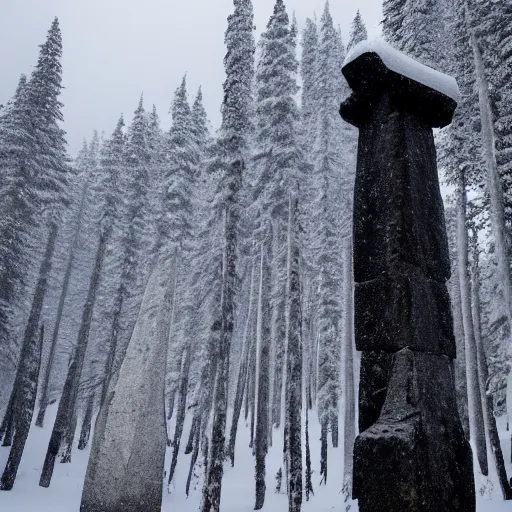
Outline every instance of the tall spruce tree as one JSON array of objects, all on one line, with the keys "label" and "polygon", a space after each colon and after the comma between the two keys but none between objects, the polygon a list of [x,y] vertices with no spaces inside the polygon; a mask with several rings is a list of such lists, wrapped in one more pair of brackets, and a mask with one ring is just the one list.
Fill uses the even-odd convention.
[{"label": "tall spruce tree", "polygon": [[194,157],[194,147],[192,133],[192,118],[187,91],[186,78],[185,76],[176,91],[172,106],[172,125],[169,133],[164,175],[163,188],[165,192],[164,197],[163,212],[159,228],[159,236],[164,244],[168,247],[179,245],[186,238],[190,238],[192,207],[192,186],[197,177],[197,163]]},{"label": "tall spruce tree", "polygon": [[318,220],[315,235],[319,245],[316,262],[316,266],[319,273],[319,300],[317,341],[318,361],[318,411],[321,427],[321,472],[323,483],[327,478],[327,434],[331,431],[333,447],[338,445],[338,423],[340,392],[339,384],[340,380],[339,367],[341,342],[339,320],[341,316],[341,304],[338,298],[341,294],[340,261],[337,249],[337,229],[332,207],[334,203],[332,194],[341,192],[337,176],[344,163],[342,151],[344,142],[341,130],[341,123],[335,107],[339,102],[338,76],[340,61],[340,44],[327,3],[321,19],[318,76],[319,95],[320,99],[314,162],[318,200],[316,215]]},{"label": "tall spruce tree", "polygon": [[[28,186],[30,182],[29,167],[36,149],[31,128],[28,87],[26,77],[21,75],[14,98],[7,104],[0,118],[0,167],[2,179],[0,190],[1,205],[0,228],[0,281],[0,352],[3,366],[8,359],[15,366],[18,354],[18,347],[12,338],[15,292],[20,289],[24,282],[28,260],[24,249],[28,232],[34,224],[34,204],[36,200],[33,188]],[[20,194],[19,190],[26,190],[26,194]]]},{"label": "tall spruce tree", "polygon": [[[9,249],[14,259],[10,262],[4,261],[0,266],[3,297],[0,301],[1,321],[5,320],[0,330],[8,334],[5,344],[12,347],[11,336],[16,333],[8,326],[9,312],[22,308],[19,301],[24,297],[14,296],[12,285],[17,284],[22,293],[34,293],[22,340],[16,375],[8,406],[0,429],[4,444],[9,444],[19,426],[19,438],[26,438],[35,403],[35,388],[28,392],[25,386],[33,387],[27,372],[34,376],[33,369],[37,367],[36,382],[39,371],[41,353],[38,347],[41,316],[58,233],[59,221],[67,199],[70,170],[67,159],[64,131],[58,126],[62,118],[62,105],[59,100],[62,70],[60,60],[62,53],[62,40],[58,20],[54,19],[45,43],[41,45],[38,62],[28,83],[21,79],[8,119],[2,118],[2,134],[5,138],[5,144],[0,156],[3,160],[2,167],[6,183],[16,186],[3,190],[6,209],[2,228],[7,230],[2,235],[2,244],[13,242],[18,245]],[[29,264],[39,262],[39,272],[35,287],[23,287]],[[21,458],[24,445],[24,439],[17,444],[17,452]],[[32,237],[32,248],[26,235],[30,228]],[[43,244],[45,254],[40,254],[38,243]],[[15,477],[17,465],[13,464],[13,468]],[[5,485],[12,487],[13,479]],[[18,321],[23,322],[23,316],[18,316]]]},{"label": "tall spruce tree", "polygon": [[442,8],[440,0],[383,0],[383,32],[386,39],[395,47],[410,56],[431,67],[444,69],[442,58],[444,54],[438,50],[443,47],[443,37],[444,33]]},{"label": "tall spruce tree", "polygon": [[498,171],[501,179],[504,194],[505,210],[508,237],[510,238],[512,222],[512,195],[511,191],[512,177],[512,93],[509,86],[512,75],[512,53],[511,49],[512,23],[512,7],[509,2],[485,0],[480,2],[472,2],[470,7],[474,10],[475,26],[475,32],[481,42],[481,48],[485,64],[486,74],[488,78],[490,99],[492,103],[494,124],[496,157]]},{"label": "tall spruce tree", "polygon": [[214,204],[214,219],[222,226],[221,261],[221,278],[216,286],[220,286],[218,316],[213,318],[213,323],[220,326],[220,342],[217,354],[216,374],[213,397],[212,422],[209,457],[202,503],[202,512],[219,511],[224,459],[227,451],[225,442],[229,385],[229,361],[234,327],[235,297],[238,288],[237,267],[237,254],[242,178],[249,165],[250,157],[249,137],[251,132],[252,86],[254,67],[253,9],[251,0],[234,0],[234,13],[228,17],[228,27],[225,34],[226,54],[224,61],[226,77],[223,87],[222,122],[218,139],[210,149],[207,165],[208,172],[219,176]]},{"label": "tall spruce tree", "polygon": [[352,23],[349,40],[347,47],[347,52],[351,50],[355,46],[359,43],[367,39],[367,32],[365,24],[359,10],[358,10],[354,19]]},{"label": "tall spruce tree", "polygon": [[[282,386],[282,373],[284,356],[285,324],[284,294],[286,283],[286,247],[287,203],[288,191],[304,167],[298,139],[297,126],[299,115],[294,97],[298,90],[296,81],[297,67],[295,38],[283,1],[277,0],[274,8],[274,12],[261,39],[261,56],[256,75],[256,153],[257,179],[255,193],[260,209],[256,234],[261,242],[260,277],[258,308],[258,343],[256,397],[256,428],[254,444],[256,459],[256,510],[263,507],[265,495],[265,458],[267,453],[270,433],[276,414],[280,417],[281,411],[280,403]],[[268,333],[268,316],[267,304],[271,301],[271,329]],[[267,417],[271,399],[273,406],[270,410],[272,417]],[[268,296],[270,283],[272,283],[272,296]],[[267,275],[269,265],[271,269],[271,276]],[[275,357],[275,361],[270,357],[271,352]]]},{"label": "tall spruce tree", "polygon": [[[303,231],[302,238],[302,265],[304,328],[304,337],[307,371],[305,372],[308,383],[306,387],[308,408],[311,408],[316,389],[316,372],[315,357],[316,349],[315,322],[318,282],[315,267],[316,254],[318,249],[315,237],[315,228],[316,220],[313,215],[302,215],[301,223]],[[300,123],[301,145],[305,159],[313,169],[314,155],[312,149],[315,145],[318,134],[317,127],[319,99],[318,76],[319,57],[318,52],[318,32],[316,20],[312,20],[308,18],[302,34],[302,49],[300,70],[302,79],[301,118]],[[314,172],[307,172],[302,181],[300,189],[300,202],[303,212],[315,212],[317,208],[318,194],[316,177]]]}]

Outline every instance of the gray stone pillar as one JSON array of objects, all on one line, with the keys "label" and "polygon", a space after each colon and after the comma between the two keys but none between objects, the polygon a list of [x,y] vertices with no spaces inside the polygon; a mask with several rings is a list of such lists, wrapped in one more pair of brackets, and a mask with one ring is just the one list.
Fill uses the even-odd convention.
[{"label": "gray stone pillar", "polygon": [[[410,60],[400,60],[401,54],[384,45],[385,53],[370,45],[344,67],[343,73],[354,93],[341,106],[341,116],[360,130],[354,204],[354,228],[355,332],[357,349],[362,352],[359,413],[360,434],[354,445],[353,497],[358,499],[360,512],[434,512],[475,511],[475,500],[472,455],[457,412],[453,366],[455,347],[450,302],[446,282],[451,274],[442,200],[440,193],[432,128],[449,125],[456,106],[456,100],[435,88],[436,80],[443,84],[443,76]],[[423,83],[407,77],[420,77]]]}]

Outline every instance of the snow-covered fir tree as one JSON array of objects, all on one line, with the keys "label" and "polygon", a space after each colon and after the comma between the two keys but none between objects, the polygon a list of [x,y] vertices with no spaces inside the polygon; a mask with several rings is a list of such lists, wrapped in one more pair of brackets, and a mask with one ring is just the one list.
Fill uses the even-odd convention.
[{"label": "snow-covered fir tree", "polygon": [[366,27],[359,10],[358,10],[354,19],[352,23],[349,40],[347,47],[347,53],[355,46],[362,41],[368,39]]},{"label": "snow-covered fir tree", "polygon": [[[10,248],[11,261],[4,260],[0,267],[3,282],[2,291],[4,295],[0,305],[3,310],[0,320],[6,320],[0,328],[5,336],[1,346],[16,351],[11,337],[18,333],[9,322],[15,319],[21,325],[20,332],[21,343],[16,374],[0,430],[4,445],[10,445],[13,438],[16,446],[12,456],[19,459],[7,467],[5,487],[12,487],[25,442],[34,408],[36,394],[35,383],[38,378],[41,356],[40,322],[59,229],[59,222],[67,197],[70,168],[68,164],[63,130],[59,126],[62,116],[60,100],[62,67],[60,61],[62,53],[62,41],[58,20],[55,19],[40,50],[38,62],[28,82],[21,78],[14,100],[2,118],[3,156],[2,173],[7,187],[3,188],[4,207],[2,245],[11,240],[15,243]],[[39,268],[34,286],[27,283],[31,263]],[[30,294],[30,308],[26,317],[23,313],[24,293]],[[31,229],[31,240],[26,235],[21,230]],[[38,243],[44,247],[42,255]],[[15,285],[19,295],[14,295]],[[23,314],[12,315],[17,310]],[[10,253],[1,251],[4,256]]]},{"label": "snow-covered fir tree", "polygon": [[[281,413],[281,403],[285,338],[286,237],[288,192],[297,181],[303,169],[303,158],[300,149],[297,125],[299,114],[294,97],[298,90],[296,81],[297,69],[295,34],[282,0],[276,0],[274,12],[261,39],[261,54],[256,76],[256,152],[257,180],[255,193],[259,206],[257,235],[261,245],[260,286],[260,295],[258,299],[258,334],[256,423],[255,440],[256,468],[256,509],[263,507],[265,488],[265,459],[273,424],[279,424]],[[270,282],[266,282],[269,277],[263,269],[268,265],[271,269]],[[272,282],[271,296],[263,297],[268,291]],[[270,313],[270,333],[267,324]],[[270,300],[271,310],[266,311]],[[266,417],[268,410],[271,417]]]},{"label": "snow-covered fir tree", "polygon": [[[58,22],[53,23],[33,74],[21,77],[13,98],[0,108],[0,430],[7,462],[0,487],[9,490],[31,462],[32,414],[37,412],[37,436],[50,440],[40,483],[49,486],[56,458],[77,468],[88,452],[74,456],[75,438],[81,451],[91,445],[81,507],[83,512],[105,508],[106,499],[116,496],[136,510],[149,501],[159,510],[162,497],[174,506],[182,492],[204,511],[218,511],[254,497],[245,491],[255,484],[255,509],[265,509],[287,499],[290,512],[309,507],[320,506],[333,487],[344,510],[351,509],[353,445],[356,434],[358,354],[353,352],[352,210],[357,131],[339,118],[339,105],[350,93],[341,71],[346,52],[340,30],[326,5],[319,19],[313,14],[300,26],[287,13],[283,0],[275,0],[274,12],[256,48],[252,0],[233,0],[225,34],[224,82],[219,130],[211,132],[201,87],[190,101],[185,77],[171,99],[170,121],[140,102],[128,127],[121,118],[109,138],[94,132],[70,166],[67,158],[60,100],[62,47]],[[510,327],[506,280],[512,224],[510,78],[512,8],[503,0],[384,0],[383,36],[400,51],[456,77],[462,94],[452,125],[436,133],[439,168],[449,192],[446,215],[453,274],[449,284],[457,350],[454,367],[459,415],[472,444],[480,473],[489,473],[478,490],[511,496],[498,428],[512,396]],[[347,40],[347,53],[368,36],[360,11],[342,12],[352,21]],[[268,496],[267,487],[276,477],[278,496]],[[112,488],[111,479],[132,475]],[[241,493],[231,493],[234,474]],[[301,57],[297,65],[298,33]],[[28,480],[19,478],[20,490]]]},{"label": "snow-covered fir tree", "polygon": [[237,264],[238,238],[240,211],[240,196],[243,178],[250,166],[250,151],[249,138],[252,128],[251,118],[252,108],[252,84],[254,73],[253,7],[251,0],[234,0],[234,13],[228,17],[228,27],[225,34],[226,54],[224,61],[226,77],[223,87],[222,122],[218,138],[208,151],[207,172],[218,175],[217,189],[215,194],[213,218],[220,228],[220,278],[216,286],[221,288],[215,295],[220,301],[218,316],[212,318],[212,332],[216,324],[220,327],[212,410],[212,426],[208,463],[203,494],[202,511],[219,511],[224,460],[226,453],[226,432],[230,370],[229,363],[234,326],[235,298],[238,288]]},{"label": "snow-covered fir tree", "polygon": [[439,68],[443,54],[440,50],[443,46],[443,36],[444,32],[442,8],[440,0],[383,0],[383,33],[385,37],[393,46],[426,65]]}]

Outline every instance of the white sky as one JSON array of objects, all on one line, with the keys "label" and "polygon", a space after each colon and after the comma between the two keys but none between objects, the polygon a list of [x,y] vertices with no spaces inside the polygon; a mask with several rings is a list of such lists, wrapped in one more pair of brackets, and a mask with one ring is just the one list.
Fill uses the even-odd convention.
[{"label": "white sky", "polygon": [[[169,107],[175,90],[186,72],[188,77],[190,100],[194,97],[198,86],[202,84],[205,105],[214,127],[220,124],[219,110],[222,97],[224,38],[227,17],[232,11],[232,0],[0,0],[0,103],[4,103],[13,95],[20,73],[29,74],[37,61],[38,47],[44,40],[54,16],[58,16],[63,34],[63,83],[65,87],[62,98],[70,152],[73,156],[79,148],[84,137],[89,138],[94,129],[104,130],[108,136],[113,130],[119,116],[122,112],[129,122],[143,91],[146,109],[156,104],[164,128],[170,125]],[[346,44],[352,19],[359,8],[367,24],[370,37],[380,34],[381,0],[330,0],[331,12],[336,24],[340,24]],[[290,15],[295,10],[300,28],[308,16],[321,15],[326,0],[284,0]],[[257,39],[264,29],[273,9],[274,0],[253,0]]]}]

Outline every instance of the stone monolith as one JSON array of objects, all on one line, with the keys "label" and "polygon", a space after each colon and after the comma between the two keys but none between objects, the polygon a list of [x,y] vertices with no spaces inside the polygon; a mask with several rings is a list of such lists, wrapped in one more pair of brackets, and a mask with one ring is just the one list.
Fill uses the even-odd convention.
[{"label": "stone monolith", "polygon": [[451,275],[442,199],[438,180],[433,128],[450,124],[458,99],[458,88],[454,80],[405,56],[384,42],[362,42],[348,56],[342,72],[354,93],[341,105],[341,116],[359,129],[359,138],[353,221],[356,349],[362,352],[359,403],[359,434],[354,447],[353,497],[358,499],[360,512],[470,512],[475,510],[474,481],[471,450],[457,413],[453,365],[456,353],[450,302],[446,283]]}]

